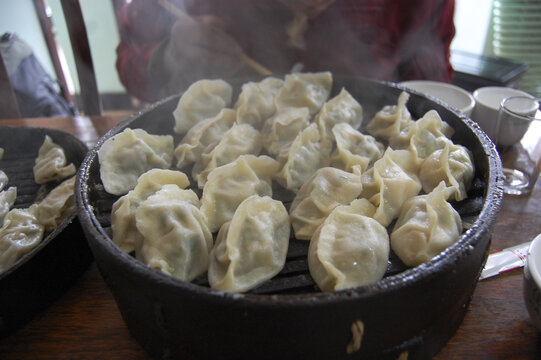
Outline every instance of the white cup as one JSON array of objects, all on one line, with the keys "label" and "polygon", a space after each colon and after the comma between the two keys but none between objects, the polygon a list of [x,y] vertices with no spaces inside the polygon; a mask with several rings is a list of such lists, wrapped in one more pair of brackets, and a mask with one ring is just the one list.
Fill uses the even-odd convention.
[{"label": "white cup", "polygon": [[[512,145],[521,139],[528,127],[518,126],[520,127],[508,127],[512,130],[506,133],[502,131],[500,138],[496,139],[498,128],[498,115],[501,102],[506,98],[513,96],[525,96],[533,98],[533,96],[521,90],[507,87],[494,87],[483,87],[478,89],[473,92],[473,96],[475,100],[475,105],[471,116],[472,120],[476,121],[489,137],[496,143],[507,146]],[[500,126],[507,126],[505,123]]]},{"label": "white cup", "polygon": [[523,293],[525,304],[533,324],[541,331],[541,234],[539,234],[532,242],[529,248],[524,269]]},{"label": "white cup", "polygon": [[412,80],[410,81],[406,81],[399,83],[400,85],[423,93],[439,99],[468,116],[470,116],[474,107],[475,102],[473,96],[467,91],[455,85],[447,83],[427,80]]}]

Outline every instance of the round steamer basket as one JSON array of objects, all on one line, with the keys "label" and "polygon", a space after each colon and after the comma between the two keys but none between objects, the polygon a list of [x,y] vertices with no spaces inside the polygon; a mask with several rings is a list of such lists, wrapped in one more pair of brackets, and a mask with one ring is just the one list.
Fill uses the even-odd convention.
[{"label": "round steamer basket", "polygon": [[[84,272],[93,260],[91,251],[85,238],[81,224],[77,217],[77,211],[74,211],[51,232],[46,232],[42,241],[29,252],[21,257],[15,264],[0,275],[0,338],[8,336],[25,325],[51,304],[73,285]],[[0,145],[5,151],[0,163],[0,167],[8,176],[8,187],[17,187],[17,198],[13,208],[28,208],[59,184],[55,182],[41,185],[34,182],[33,167],[40,148],[46,136],[50,136],[53,141],[64,149],[68,164],[72,163],[79,168],[88,150],[85,144],[71,134],[60,130],[44,128],[0,126]]]},{"label": "round steamer basket", "polygon": [[[121,250],[111,240],[110,217],[111,205],[117,198],[105,193],[101,184],[97,151],[105,140],[127,128],[142,128],[153,134],[171,134],[174,122],[172,114],[180,96],[170,97],[133,116],[108,132],[88,154],[80,170],[77,193],[83,226],[101,273],[116,299],[121,314],[133,336],[153,358],[210,359],[226,358],[245,359],[302,359],[306,358],[339,359],[357,358],[390,359],[406,356],[410,359],[429,359],[446,344],[461,323],[488,253],[492,230],[502,200],[502,173],[500,160],[493,144],[476,124],[433,98],[411,91],[408,107],[415,120],[434,108],[454,129],[453,142],[466,146],[474,154],[475,178],[467,200],[452,205],[461,215],[466,229],[456,243],[430,261],[415,268],[405,268],[392,253],[386,277],[376,283],[346,290],[326,293],[319,292],[311,278],[306,263],[307,242],[291,239],[286,266],[275,278],[248,293],[236,294],[212,290],[201,278],[194,283],[184,282],[149,268]],[[404,88],[390,83],[376,82],[358,78],[334,76],[332,97],[344,87],[363,105],[365,124],[382,106],[395,104]],[[242,82],[236,84],[237,95]]]}]

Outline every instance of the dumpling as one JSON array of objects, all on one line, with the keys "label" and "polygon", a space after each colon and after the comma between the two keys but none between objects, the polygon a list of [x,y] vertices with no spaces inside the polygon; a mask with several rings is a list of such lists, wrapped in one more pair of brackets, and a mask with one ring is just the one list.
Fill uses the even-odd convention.
[{"label": "dumpling", "polygon": [[175,121],[174,132],[181,135],[184,134],[199,121],[216,116],[224,108],[230,107],[232,100],[232,95],[233,89],[228,83],[220,79],[213,80],[203,79],[192,84],[184,93],[179,100],[178,104],[173,113]]},{"label": "dumpling", "polygon": [[44,229],[35,216],[35,212],[36,204],[27,209],[11,209],[5,217],[3,225],[0,229],[0,273],[4,272],[8,269],[23,256],[39,245],[43,238]]},{"label": "dumpling", "polygon": [[0,170],[0,191],[4,190],[9,180],[7,176],[4,171]]},{"label": "dumpling", "polygon": [[372,119],[367,126],[367,130],[369,134],[377,138],[380,138],[388,141],[391,137],[398,135],[400,131],[410,125],[413,121],[406,105],[410,95],[406,92],[402,92],[399,96],[397,105],[388,105],[383,107]]},{"label": "dumpling", "polygon": [[291,145],[287,152],[283,154],[284,159],[280,159],[284,163],[279,173],[277,174],[276,179],[283,187],[295,192],[314,174],[317,169],[328,166],[330,159],[330,152],[332,143],[324,140],[322,141],[316,124],[313,123],[299,133]]},{"label": "dumpling", "polygon": [[169,135],[152,135],[141,129],[132,129],[128,128],[105,141],[98,152],[98,157],[100,165],[100,176],[106,191],[111,194],[118,195],[122,195],[134,188],[140,175],[153,168],[170,168],[172,163],[173,155],[173,137]]},{"label": "dumpling", "polygon": [[9,212],[15,202],[17,195],[17,188],[15,187],[10,187],[6,190],[4,190],[0,191],[0,226],[4,225],[3,224],[3,220],[8,212]]},{"label": "dumpling", "polygon": [[46,134],[45,139],[38,152],[38,156],[35,160],[35,164],[33,170],[35,183],[42,184],[55,180],[61,180],[67,177],[74,175],[76,171],[76,167],[72,164],[66,165],[67,160],[64,151],[60,146],[53,142],[51,138]]},{"label": "dumpling", "polygon": [[342,205],[335,208],[314,234],[309,246],[308,259],[309,270],[312,277],[322,291],[340,290],[373,283],[383,278],[387,269],[389,256],[389,237],[386,229],[378,222],[371,217],[376,208],[365,199],[357,199],[350,205]]},{"label": "dumpling", "polygon": [[344,88],[342,88],[341,92],[336,96],[324,104],[314,120],[318,124],[320,133],[322,137],[330,141],[334,141],[334,134],[331,132],[334,126],[339,123],[346,123],[350,125],[355,129],[359,129],[363,120],[363,111],[362,107],[354,97]]},{"label": "dumpling", "polygon": [[261,132],[263,139],[263,145],[266,151],[272,155],[277,156],[282,152],[287,152],[291,144],[302,130],[309,126],[310,122],[310,116],[308,108],[304,107],[300,108],[288,107],[279,111],[273,116],[266,120]]},{"label": "dumpling", "polygon": [[252,125],[255,129],[260,129],[265,121],[267,119],[274,114],[276,110],[275,99],[277,92],[283,85],[284,81],[280,79],[272,77],[268,77],[259,82],[248,82],[242,85],[241,92],[235,106],[237,117],[237,123],[242,124],[244,123]]},{"label": "dumpling", "polygon": [[363,184],[363,190],[360,197],[370,200],[371,203],[377,207],[374,218],[384,226],[388,226],[399,214],[403,204],[409,198],[417,195],[421,189],[421,183],[417,175],[418,171],[414,155],[409,150],[393,150],[388,147],[382,158],[376,161],[373,167],[361,175],[361,180]]},{"label": "dumpling", "polygon": [[273,159],[267,156],[263,156],[243,155],[233,162],[215,169],[209,174],[207,182],[203,190],[203,194],[201,200],[201,209],[207,218],[210,230],[213,232],[217,232],[224,223],[231,220],[236,210],[240,203],[251,195],[272,196],[272,176],[278,171],[279,163]]},{"label": "dumpling", "polygon": [[349,123],[338,123],[331,129],[336,142],[336,148],[331,156],[331,166],[336,167],[351,172],[355,165],[359,165],[363,172],[373,165],[376,160],[380,159],[383,155],[385,147],[372,136],[364,134],[355,129]]},{"label": "dumpling", "polygon": [[[113,235],[112,240],[122,250],[128,253],[134,251],[137,245],[142,241],[142,237],[135,225],[135,211],[140,204],[150,196],[162,189],[164,185],[174,185],[180,189],[184,189],[190,185],[188,177],[180,171],[164,169],[153,169],[148,171],[139,177],[135,188],[120,198],[113,204],[111,214],[111,222]],[[199,207],[199,200],[196,194],[191,190],[184,190],[182,200],[187,201],[198,207]]]},{"label": "dumpling", "polygon": [[60,223],[69,217],[76,209],[74,187],[76,178],[74,175],[73,177],[63,182],[52,190],[42,201],[38,203],[35,212],[35,214],[38,220],[44,227],[46,231],[52,231],[58,227]]},{"label": "dumpling", "polygon": [[177,168],[181,169],[194,163],[209,146],[213,147],[233,125],[236,120],[236,112],[231,109],[222,109],[219,114],[214,117],[202,120],[194,125],[186,134],[179,145],[175,149],[174,153],[177,160]]},{"label": "dumpling", "polygon": [[263,197],[255,195],[249,197],[240,204],[231,221],[223,225],[218,234],[215,245],[211,252],[211,259],[208,274],[209,283],[213,289],[234,292],[244,292],[254,288],[278,274],[284,268],[289,243],[290,227],[287,211],[282,203],[267,196]]},{"label": "dumpling", "polygon": [[275,101],[277,111],[287,107],[308,107],[311,116],[314,116],[321,108],[328,99],[330,95],[332,87],[332,74],[329,72],[320,72],[316,73],[296,73],[286,75],[284,83],[277,93]]},{"label": "dumpling", "polygon": [[457,241],[462,231],[462,224],[460,216],[446,200],[449,194],[445,184],[442,182],[429,194],[416,196],[406,201],[390,236],[392,249],[406,266],[417,266],[429,260]]},{"label": "dumpling", "polygon": [[424,192],[429,194],[442,180],[448,188],[453,188],[452,192],[449,196],[458,201],[467,198],[467,191],[469,190],[473,177],[475,168],[470,151],[463,146],[455,144],[451,141],[447,139],[443,148],[435,151],[423,161],[420,168],[419,175]]},{"label": "dumpling", "polygon": [[207,226],[206,218],[197,207],[188,201],[184,201],[185,191],[174,185],[164,185],[163,187],[140,204],[135,211],[135,220],[137,229],[142,236],[143,240],[136,250],[136,258],[151,267],[184,281],[191,281],[208,270],[209,256],[212,245],[212,235]]},{"label": "dumpling", "polygon": [[334,208],[340,205],[346,205],[350,203],[359,196],[362,190],[362,186],[360,172],[360,168],[356,166],[354,174],[342,170],[330,167],[325,167],[317,170],[311,178],[306,181],[302,186],[292,202],[290,210],[290,219],[297,239],[310,240],[313,234],[317,228],[331,212]]},{"label": "dumpling", "polygon": [[258,155],[262,148],[262,140],[260,132],[248,124],[236,124],[225,133],[218,144],[208,152],[204,152],[196,162],[192,170],[192,177],[197,181],[199,188],[203,188],[207,181],[207,177],[210,172],[217,167],[230,163],[238,158],[239,156],[247,154]]},{"label": "dumpling", "polygon": [[389,140],[390,146],[394,149],[408,149],[417,156],[419,163],[435,151],[442,148],[447,140],[453,135],[454,131],[451,126],[444,122],[435,110],[429,110],[423,117],[412,123],[398,134]]}]

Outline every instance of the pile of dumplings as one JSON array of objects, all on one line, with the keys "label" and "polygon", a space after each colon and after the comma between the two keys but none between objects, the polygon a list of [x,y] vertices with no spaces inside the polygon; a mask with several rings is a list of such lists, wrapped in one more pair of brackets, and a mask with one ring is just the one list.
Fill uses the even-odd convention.
[{"label": "pile of dumplings", "polygon": [[296,239],[309,241],[308,264],[311,276],[322,291],[332,291],[364,285],[380,280],[385,275],[391,249],[408,266],[416,266],[439,254],[458,239],[463,230],[460,216],[449,202],[465,199],[474,175],[474,165],[469,150],[451,140],[453,130],[433,109],[415,121],[407,109],[408,93],[401,93],[396,103],[385,106],[370,119],[363,119],[363,106],[344,88],[331,99],[333,80],[330,72],[288,74],[283,80],[273,77],[243,84],[237,99],[233,103],[231,85],[222,80],[201,80],[191,85],[181,97],[175,110],[172,130],[182,140],[175,145],[173,135],[152,135],[141,129],[127,129],[107,140],[98,152],[101,180],[106,191],[119,197],[112,207],[111,217],[113,240],[118,246],[152,268],[186,281],[206,274],[211,288],[231,292],[246,292],[277,275],[285,265],[291,231]]},{"label": "pile of dumplings", "polygon": [[[4,171],[0,170],[0,275],[12,266],[23,256],[40,244],[45,234],[54,230],[76,210],[74,191],[76,167],[72,164],[68,165],[64,150],[47,135],[46,135],[37,155],[33,169],[34,181],[38,184],[59,183],[42,199],[27,208],[12,208],[17,198],[17,186],[7,187],[9,180]],[[4,154],[4,150],[0,148],[0,160]]]}]

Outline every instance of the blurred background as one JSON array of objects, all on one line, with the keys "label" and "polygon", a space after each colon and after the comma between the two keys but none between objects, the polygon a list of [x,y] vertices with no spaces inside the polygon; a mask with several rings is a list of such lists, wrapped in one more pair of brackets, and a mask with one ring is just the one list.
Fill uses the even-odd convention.
[{"label": "blurred background", "polygon": [[[481,86],[500,85],[520,88],[541,98],[541,39],[537,36],[541,31],[541,2],[534,0],[456,0],[455,18],[456,34],[451,47],[452,51],[451,61],[455,70],[454,83],[471,91]],[[77,108],[81,91],[62,6],[60,0],[1,0],[0,5],[0,34],[13,33],[29,44],[46,71],[65,88]],[[116,49],[119,39],[115,10],[130,0],[79,0],[87,33],[97,85],[104,113],[119,111],[132,111],[145,105],[128,95],[120,82],[115,67]]]}]

